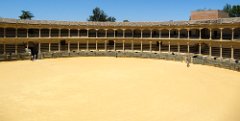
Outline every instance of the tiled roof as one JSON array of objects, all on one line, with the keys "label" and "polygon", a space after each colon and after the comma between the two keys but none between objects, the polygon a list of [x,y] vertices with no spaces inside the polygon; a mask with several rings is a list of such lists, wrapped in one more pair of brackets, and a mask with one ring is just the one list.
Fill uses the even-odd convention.
[{"label": "tiled roof", "polygon": [[206,24],[215,24],[234,23],[240,23],[240,17],[234,17],[232,18],[224,18],[213,20],[198,20],[180,21],[175,21],[157,22],[86,22],[68,21],[64,21],[46,20],[24,20],[16,19],[4,18],[0,18],[0,23],[16,23],[27,24],[31,24],[35,25],[38,24],[57,25],[67,25],[72,26],[70,25],[85,26],[170,26],[187,25]]}]

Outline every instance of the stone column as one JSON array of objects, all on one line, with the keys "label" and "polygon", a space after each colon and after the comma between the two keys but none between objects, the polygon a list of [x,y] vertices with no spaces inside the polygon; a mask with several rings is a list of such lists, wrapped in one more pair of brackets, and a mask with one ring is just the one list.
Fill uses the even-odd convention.
[{"label": "stone column", "polygon": [[178,39],[180,39],[180,33],[181,33],[180,29],[178,29]]},{"label": "stone column", "polygon": [[39,29],[39,38],[41,38],[41,30],[43,29]]},{"label": "stone column", "polygon": [[49,30],[49,38],[51,38],[51,27]]},{"label": "stone column", "polygon": [[187,48],[188,54],[190,52],[189,43],[188,41],[187,43]]},{"label": "stone column", "polygon": [[80,52],[79,44],[80,44],[78,40],[77,47],[77,51]]},{"label": "stone column", "polygon": [[71,32],[71,31],[72,30],[68,29],[68,38],[70,38]]},{"label": "stone column", "polygon": [[87,29],[87,38],[89,38],[89,29]]},{"label": "stone column", "polygon": [[210,38],[208,39],[212,40],[212,29],[209,29],[210,33]]},{"label": "stone column", "polygon": [[104,50],[107,51],[107,40],[104,40]]},{"label": "stone column", "polygon": [[152,38],[152,28],[150,31],[150,38]]},{"label": "stone column", "polygon": [[125,51],[125,40],[123,40],[123,51]]},{"label": "stone column", "polygon": [[70,53],[70,41],[68,41],[68,53]]},{"label": "stone column", "polygon": [[116,41],[114,39],[114,51],[116,51]]},{"label": "stone column", "polygon": [[4,30],[3,35],[5,39],[6,37],[6,28],[3,28]]},{"label": "stone column", "polygon": [[98,51],[98,41],[96,39],[96,51]]},{"label": "stone column", "polygon": [[134,43],[132,39],[131,44],[131,50],[134,51]]},{"label": "stone column", "polygon": [[[61,29],[59,29],[58,37],[60,38],[61,36]],[[50,29],[49,30],[50,32]]]},{"label": "stone column", "polygon": [[97,39],[98,37],[98,29],[96,29],[96,35],[95,35]]},{"label": "stone column", "polygon": [[114,38],[116,37],[116,33],[115,35],[116,29],[114,29]]},{"label": "stone column", "polygon": [[107,38],[108,30],[109,29],[105,29],[105,38]]},{"label": "stone column", "polygon": [[171,29],[169,29],[169,40],[171,37]]},{"label": "stone column", "polygon": [[38,46],[38,53],[41,54],[41,43],[39,41]]},{"label": "stone column", "polygon": [[89,40],[87,40],[86,47],[86,51],[89,51]]},{"label": "stone column", "polygon": [[172,52],[171,51],[171,45],[169,40],[168,45],[169,43],[168,49],[168,53]]},{"label": "stone column", "polygon": [[51,43],[49,43],[49,52],[51,52]]},{"label": "stone column", "polygon": [[159,38],[161,38],[161,29],[159,29]]},{"label": "stone column", "polygon": [[143,30],[141,28],[141,38],[143,38]]},{"label": "stone column", "polygon": [[78,35],[77,35],[79,39],[80,37],[80,29],[78,29]]},{"label": "stone column", "polygon": [[212,56],[212,48],[210,43],[209,46],[209,56]]},{"label": "stone column", "polygon": [[58,50],[60,53],[61,49],[61,43],[59,41],[58,46]]},{"label": "stone column", "polygon": [[[27,38],[29,38],[29,29],[27,28]],[[4,35],[7,34],[5,33]],[[5,32],[5,31],[4,32]],[[5,37],[6,37],[6,36]]]},{"label": "stone column", "polygon": [[68,53],[70,53],[70,41],[68,41]]},{"label": "stone column", "polygon": [[222,58],[222,44],[220,44],[220,58]]},{"label": "stone column", "polygon": [[232,28],[232,42],[234,39],[234,29],[236,28]]},{"label": "stone column", "polygon": [[187,29],[188,34],[188,38],[186,39],[190,39],[190,29]]},{"label": "stone column", "polygon": [[16,28],[15,34],[15,38],[19,37],[17,36],[18,32],[18,28]]},{"label": "stone column", "polygon": [[151,53],[152,51],[152,41],[149,42],[150,48],[149,47],[150,51]]},{"label": "stone column", "polygon": [[201,32],[202,28],[200,28],[199,31],[199,40],[201,40],[201,35],[202,33]]},{"label": "stone column", "polygon": [[199,43],[199,54],[201,54],[201,43]]},{"label": "stone column", "polygon": [[234,59],[234,49],[231,45],[231,59]]},{"label": "stone column", "polygon": [[222,41],[223,37],[223,28],[220,28],[220,41]]},{"label": "stone column", "polygon": [[125,38],[125,29],[123,29],[123,38]]},{"label": "stone column", "polygon": [[159,53],[161,53],[161,41],[159,41]]},{"label": "stone column", "polygon": [[141,52],[143,52],[142,45],[142,39],[141,42]]}]

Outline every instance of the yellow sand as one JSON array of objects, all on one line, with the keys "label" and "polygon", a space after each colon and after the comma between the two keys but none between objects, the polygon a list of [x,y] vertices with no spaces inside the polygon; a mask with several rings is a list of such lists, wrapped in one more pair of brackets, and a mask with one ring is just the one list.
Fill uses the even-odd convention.
[{"label": "yellow sand", "polygon": [[81,57],[77,58],[72,58],[50,59],[30,61],[0,62],[0,121],[240,121],[240,73],[230,70],[207,66],[199,65],[193,65],[189,68],[186,67],[186,63],[160,60],[127,58],[95,57]]}]

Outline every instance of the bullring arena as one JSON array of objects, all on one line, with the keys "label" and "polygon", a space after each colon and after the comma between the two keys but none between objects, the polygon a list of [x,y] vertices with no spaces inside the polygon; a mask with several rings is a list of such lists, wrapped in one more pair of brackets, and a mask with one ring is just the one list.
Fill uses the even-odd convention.
[{"label": "bullring arena", "polygon": [[[167,121],[239,121],[240,103],[240,66],[239,62],[240,56],[240,18],[223,18],[212,20],[200,20],[157,22],[78,22],[56,21],[32,20],[23,20],[0,18],[0,72],[1,76],[0,87],[0,120],[5,121],[30,121],[34,120],[57,121],[75,120],[94,121],[130,120],[141,121],[149,120],[154,121],[162,120]],[[25,48],[31,48],[38,51],[38,60],[34,61],[30,61],[30,54],[25,52]],[[186,57],[191,57],[189,69],[185,64]]]}]

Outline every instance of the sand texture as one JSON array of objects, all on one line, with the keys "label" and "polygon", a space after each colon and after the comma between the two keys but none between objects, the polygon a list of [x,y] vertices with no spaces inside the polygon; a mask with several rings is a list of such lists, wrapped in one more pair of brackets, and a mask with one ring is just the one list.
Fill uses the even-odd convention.
[{"label": "sand texture", "polygon": [[33,61],[24,61],[0,62],[0,121],[240,121],[240,72],[208,66],[198,65],[192,65],[188,69],[185,63],[179,62],[149,59],[122,58],[104,57],[78,57],[74,58],[48,59]]}]

